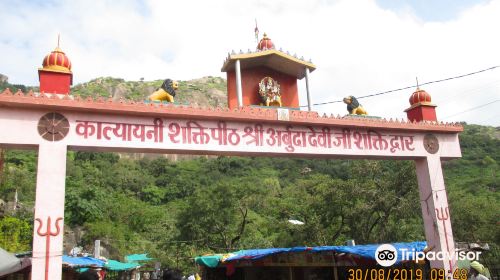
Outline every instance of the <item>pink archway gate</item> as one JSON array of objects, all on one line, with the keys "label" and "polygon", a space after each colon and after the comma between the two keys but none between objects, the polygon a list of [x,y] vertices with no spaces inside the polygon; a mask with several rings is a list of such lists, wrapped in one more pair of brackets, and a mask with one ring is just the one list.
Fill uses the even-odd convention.
[{"label": "pink archway gate", "polygon": [[[14,94],[7,90],[0,94],[0,146],[8,148],[29,148],[38,150],[38,160],[33,247],[32,279],[61,279],[66,161],[67,150],[146,152],[155,153],[178,153],[253,156],[274,156],[367,159],[399,159],[414,160],[416,164],[422,212],[428,246],[434,251],[455,252],[446,191],[440,161],[461,157],[458,135],[463,129],[460,125],[425,122],[415,123],[362,118],[348,118],[321,116],[317,113],[282,109],[268,109],[249,107],[234,110],[197,108],[180,106],[122,102],[114,102],[110,100],[74,99],[68,96],[23,94],[19,92]],[[431,261],[431,267],[444,269],[449,274],[456,266],[456,261]]]}]

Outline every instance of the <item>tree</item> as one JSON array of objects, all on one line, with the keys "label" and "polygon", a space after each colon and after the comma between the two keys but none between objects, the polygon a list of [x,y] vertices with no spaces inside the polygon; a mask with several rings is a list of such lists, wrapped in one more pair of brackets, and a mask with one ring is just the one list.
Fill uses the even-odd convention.
[{"label": "tree", "polygon": [[407,161],[355,161],[353,165],[350,180],[351,188],[348,197],[356,201],[347,217],[351,236],[361,243],[408,241],[423,239],[423,224],[421,218],[420,203],[414,163]]},{"label": "tree", "polygon": [[193,197],[189,198],[180,213],[178,219],[178,225],[180,232],[180,238],[186,240],[204,240],[205,245],[215,250],[219,250],[230,251],[234,249],[237,243],[245,233],[245,228],[249,222],[248,217],[248,209],[245,205],[240,203],[242,198],[238,196],[235,186],[224,183],[220,183],[197,191]]},{"label": "tree", "polygon": [[33,229],[31,224],[26,221],[13,217],[6,216],[0,219],[0,243],[3,249],[12,252],[16,253],[18,252],[29,251],[31,247]]},{"label": "tree", "polygon": [[478,242],[486,242],[500,244],[500,232],[498,224],[500,220],[500,205],[498,195],[494,193],[492,195],[484,194],[472,194],[462,190],[452,192],[450,196],[451,216],[454,234],[457,241]]},{"label": "tree", "polygon": [[74,183],[69,183],[66,190],[65,211],[66,222],[72,225],[81,225],[89,221],[102,220],[104,216],[103,206],[105,202],[105,194],[101,188],[90,186],[75,185]]}]

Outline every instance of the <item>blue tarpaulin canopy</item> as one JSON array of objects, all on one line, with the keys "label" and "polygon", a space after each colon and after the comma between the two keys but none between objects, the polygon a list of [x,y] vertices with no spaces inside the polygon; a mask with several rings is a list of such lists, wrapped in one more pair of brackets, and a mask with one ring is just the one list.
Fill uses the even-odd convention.
[{"label": "blue tarpaulin canopy", "polygon": [[[242,250],[226,255],[219,254],[206,256],[196,257],[195,260],[198,264],[210,267],[216,267],[221,261],[224,263],[228,263],[239,260],[258,260],[273,255],[282,253],[305,252],[303,251],[314,252],[319,252],[332,251],[338,253],[344,253],[356,255],[361,257],[375,260],[375,253],[377,249],[381,244],[371,244],[367,245],[345,246],[330,246],[308,247],[276,248]],[[391,243],[398,251],[406,250],[409,252],[422,252],[426,246],[426,242],[420,241],[421,242],[398,243]],[[397,254],[398,259],[396,263],[401,262],[402,258],[401,254]]]},{"label": "blue tarpaulin canopy", "polygon": [[90,257],[73,257],[65,255],[63,255],[62,258],[63,264],[67,265],[71,267],[89,267],[93,266],[100,267],[104,267],[105,263],[105,261]]},{"label": "blue tarpaulin canopy", "polygon": [[[381,244],[370,244],[366,245],[346,246],[323,246],[311,248],[313,252],[332,251],[339,253],[347,253],[357,255],[366,258],[375,260],[375,253],[377,249]],[[426,242],[420,241],[421,242],[398,243],[391,243],[397,250],[399,252],[407,251],[408,252],[422,252],[426,246]],[[402,262],[402,254],[398,253],[397,256],[397,263]]]}]

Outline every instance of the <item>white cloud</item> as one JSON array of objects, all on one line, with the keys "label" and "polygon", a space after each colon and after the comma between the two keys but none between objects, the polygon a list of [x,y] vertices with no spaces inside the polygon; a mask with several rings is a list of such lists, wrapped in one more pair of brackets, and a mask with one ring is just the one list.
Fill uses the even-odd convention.
[{"label": "white cloud", "polygon": [[[414,84],[416,75],[421,82],[444,78],[481,69],[500,64],[500,38],[495,30],[500,24],[500,0],[496,0],[464,10],[455,20],[443,22],[425,22],[408,12],[383,10],[373,0],[305,1],[294,0],[266,1],[262,0],[246,1],[223,0],[213,1],[166,1],[156,0],[134,1],[91,1],[76,0],[37,3],[0,2],[0,73],[7,74],[13,83],[37,84],[37,69],[41,64],[43,57],[55,47],[57,33],[61,33],[61,46],[73,62],[75,82],[84,82],[99,76],[114,76],[132,80],[172,78],[185,80],[210,75],[225,76],[219,70],[228,51],[254,49],[256,44],[253,36],[254,18],[258,19],[260,32],[267,32],[278,47],[311,59],[319,67],[311,75],[312,102],[338,100],[347,95],[360,96]],[[454,81],[425,86],[437,104],[438,118],[442,118],[500,98],[500,69]],[[384,117],[405,117],[403,110],[408,107],[408,99],[412,91],[406,91],[360,100],[369,113]],[[500,125],[500,101],[487,107],[452,117],[444,120]],[[345,106],[342,102],[314,108],[318,111],[345,115]],[[301,101],[305,105],[305,84],[300,81]]]}]

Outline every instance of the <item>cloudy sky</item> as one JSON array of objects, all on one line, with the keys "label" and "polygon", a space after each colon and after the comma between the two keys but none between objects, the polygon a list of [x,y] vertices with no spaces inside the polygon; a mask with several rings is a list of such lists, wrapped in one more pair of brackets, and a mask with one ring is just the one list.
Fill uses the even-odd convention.
[{"label": "cloudy sky", "polygon": [[[226,76],[220,70],[224,59],[231,50],[254,50],[256,45],[253,31],[256,18],[261,33],[266,32],[278,48],[282,48],[312,61],[318,68],[311,75],[311,90],[313,103],[339,100],[346,95],[362,96],[413,85],[416,77],[423,83],[468,73],[500,65],[500,0],[272,0],[206,0],[149,0],[103,1],[75,0],[70,1],[46,0],[21,1],[13,0],[0,0],[0,73],[7,75],[11,83],[34,85],[38,83],[37,68],[41,66],[42,58],[57,45],[57,34],[61,35],[61,47],[72,60],[75,84],[102,76],[112,76],[134,81],[143,77],[147,80],[170,78],[186,80],[208,76]],[[422,87],[430,93],[437,106],[438,119],[500,126],[500,67],[477,75]],[[371,115],[402,118],[413,90],[406,90],[376,97],[361,99],[363,105]],[[347,112],[342,102],[313,107],[317,111],[342,115]],[[304,80],[299,83],[302,105],[306,105]]]}]

